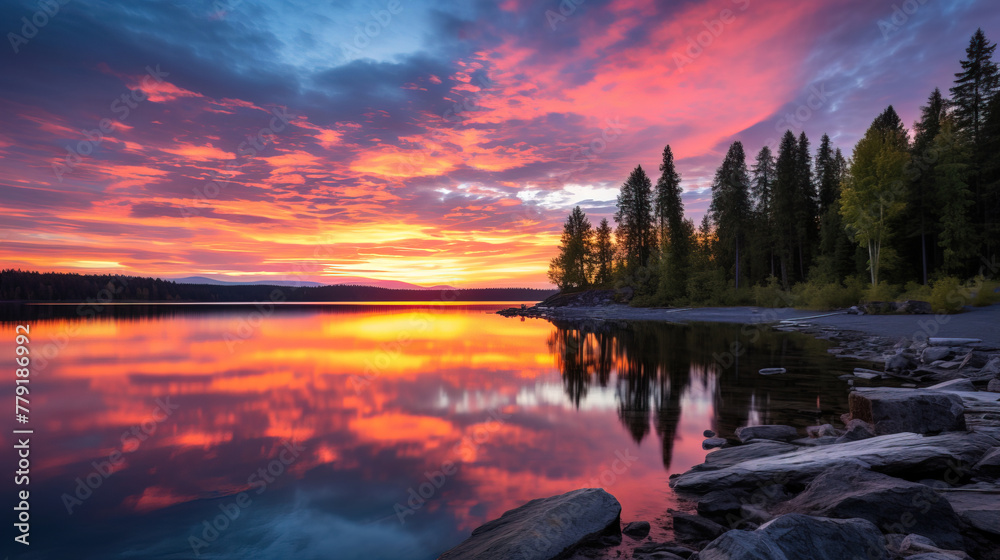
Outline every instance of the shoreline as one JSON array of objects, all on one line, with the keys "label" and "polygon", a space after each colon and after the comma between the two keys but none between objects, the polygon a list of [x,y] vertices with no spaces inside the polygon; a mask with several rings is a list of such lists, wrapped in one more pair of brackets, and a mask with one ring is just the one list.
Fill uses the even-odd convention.
[{"label": "shoreline", "polygon": [[[566,517],[566,502],[576,508],[568,523],[544,536],[545,543],[558,538],[568,547],[555,557],[539,553],[529,558],[612,558],[609,546],[633,559],[862,557],[884,559],[909,558],[1000,560],[1000,380],[1000,304],[970,309],[960,314],[875,315],[745,307],[657,309],[607,304],[594,306],[528,307],[498,311],[500,315],[578,324],[637,321],[734,323],[802,333],[836,344],[827,351],[836,356],[871,361],[886,371],[855,369],[852,378],[908,380],[902,387],[851,387],[849,406],[838,423],[808,427],[804,435],[791,426],[771,425],[738,428],[733,435],[705,431],[704,449],[722,447],[708,454],[704,462],[670,478],[669,485],[678,496],[697,504],[697,514],[667,510],[672,540],[658,543],[648,537],[650,524],[624,513],[615,498],[601,489],[581,489],[563,495],[534,500],[477,529],[470,538],[441,558],[480,558],[462,553],[486,543],[502,547],[537,544],[539,527],[520,526],[521,536],[491,534],[490,527],[505,533],[504,520],[513,514]],[[618,509],[610,524],[605,515],[609,509]]]}]

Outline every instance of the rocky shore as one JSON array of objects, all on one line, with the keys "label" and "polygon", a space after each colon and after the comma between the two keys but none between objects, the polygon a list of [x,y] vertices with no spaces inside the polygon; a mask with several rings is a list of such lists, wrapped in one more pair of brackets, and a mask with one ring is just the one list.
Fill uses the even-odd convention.
[{"label": "rocky shore", "polygon": [[[475,530],[468,540],[443,555],[441,559],[502,559],[611,558],[611,546],[621,558],[674,560],[827,559],[1000,560],[1000,320],[1000,305],[970,319],[962,316],[893,316],[899,327],[888,328],[875,317],[746,308],[712,310],[705,314],[738,318],[768,316],[766,321],[734,321],[766,324],[770,328],[799,331],[836,342],[830,353],[871,363],[871,368],[854,369],[849,406],[840,423],[808,427],[805,434],[790,426],[750,426],[724,438],[706,429],[704,448],[722,447],[708,454],[704,463],[671,478],[670,485],[678,495],[697,503],[696,513],[671,512],[672,542],[651,541],[648,521],[622,522],[621,505],[602,489],[585,489],[530,502]],[[510,315],[571,321],[648,320],[657,314],[662,321],[688,310],[638,310],[608,304],[512,309]],[[883,378],[901,380],[902,387],[853,387],[853,379]],[[844,328],[845,318],[856,328]]]}]

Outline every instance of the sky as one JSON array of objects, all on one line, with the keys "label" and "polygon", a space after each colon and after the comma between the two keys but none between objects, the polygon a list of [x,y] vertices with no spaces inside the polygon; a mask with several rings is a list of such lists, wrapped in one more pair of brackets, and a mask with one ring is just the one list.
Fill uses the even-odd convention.
[{"label": "sky", "polygon": [[631,169],[641,164],[655,182],[664,145],[671,145],[682,178],[686,214],[698,222],[708,206],[712,176],[732,141],[741,140],[751,156],[766,144],[775,147],[783,130],[805,131],[815,148],[824,132],[847,154],[876,115],[891,103],[909,126],[935,86],[947,93],[973,31],[981,26],[992,41],[1000,37],[1000,12],[992,0],[829,1],[771,0],[660,1],[614,0],[479,1],[395,0],[320,2],[289,0],[142,1],[14,0],[0,5],[0,220],[0,267],[48,271],[131,274],[171,278],[195,275],[234,280],[304,280],[336,283],[353,277],[470,287],[518,286],[550,287],[545,274],[568,210],[580,204],[594,224],[613,215],[616,193]]}]

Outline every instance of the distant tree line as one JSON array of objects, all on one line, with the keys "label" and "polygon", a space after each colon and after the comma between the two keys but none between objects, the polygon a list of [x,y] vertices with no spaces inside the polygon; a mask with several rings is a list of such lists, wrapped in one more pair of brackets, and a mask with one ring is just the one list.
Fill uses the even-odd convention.
[{"label": "distant tree line", "polygon": [[597,287],[631,288],[639,305],[706,303],[727,291],[733,304],[748,299],[751,287],[769,287],[786,293],[799,283],[828,284],[843,287],[869,284],[869,295],[885,286],[906,284],[912,292],[946,277],[965,279],[994,272],[1000,235],[1000,74],[993,56],[996,48],[979,29],[973,34],[948,99],[937,88],[930,94],[910,137],[892,105],[876,117],[847,159],[824,133],[814,154],[805,133],[784,132],[775,154],[765,145],[749,165],[742,142],[733,142],[713,179],[711,204],[699,227],[684,217],[681,182],[670,146],[664,148],[655,186],[641,165],[635,168],[620,188],[613,228],[606,218],[595,229],[580,207],[574,208],[565,222],[558,255],[550,262],[549,279],[565,291]]},{"label": "distant tree line", "polygon": [[0,272],[0,301],[55,301],[78,302],[94,301],[103,302],[117,301],[146,302],[160,301],[183,302],[254,302],[277,301],[300,302],[347,302],[370,301],[394,302],[405,301],[541,301],[556,291],[525,288],[495,288],[440,290],[420,290],[394,289],[366,286],[340,285],[312,287],[291,287],[267,285],[224,285],[184,284],[161,279],[118,275],[83,275],[71,273],[44,273],[8,269]]}]

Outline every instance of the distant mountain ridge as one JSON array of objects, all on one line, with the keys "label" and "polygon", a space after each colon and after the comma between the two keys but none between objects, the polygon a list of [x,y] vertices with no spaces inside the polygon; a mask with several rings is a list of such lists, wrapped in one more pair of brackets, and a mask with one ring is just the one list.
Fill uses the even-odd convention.
[{"label": "distant mountain ridge", "polygon": [[360,277],[342,277],[334,282],[327,283],[299,280],[268,280],[246,281],[233,281],[221,280],[200,276],[193,276],[180,278],[163,278],[181,284],[213,285],[220,286],[236,286],[267,285],[285,287],[310,287],[333,286],[363,286],[393,289],[420,290],[443,290],[454,289],[450,286],[442,285],[427,287],[401,281],[389,280],[382,280]]}]

